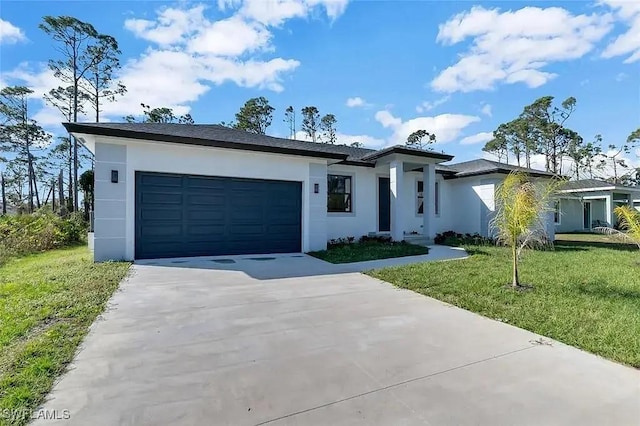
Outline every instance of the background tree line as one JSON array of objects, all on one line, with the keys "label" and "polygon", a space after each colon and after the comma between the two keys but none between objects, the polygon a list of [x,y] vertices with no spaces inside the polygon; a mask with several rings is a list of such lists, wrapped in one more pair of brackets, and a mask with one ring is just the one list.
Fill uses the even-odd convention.
[{"label": "background tree line", "polygon": [[[33,117],[33,111],[29,104],[34,100],[33,89],[22,86],[3,87],[0,93],[0,161],[3,165],[0,180],[3,215],[7,210],[7,205],[12,205],[18,212],[32,212],[45,204],[64,214],[79,210],[79,191],[84,187],[85,192],[93,189],[87,187],[80,184],[78,173],[83,165],[92,165],[92,154],[81,146],[80,142],[70,135],[55,138],[41,127]],[[100,122],[100,114],[105,103],[114,101],[126,92],[126,87],[120,82],[115,80],[115,75],[120,66],[119,58],[121,54],[116,39],[109,35],[98,32],[93,25],[69,16],[45,16],[38,28],[51,37],[54,56],[48,60],[48,65],[59,84],[44,95],[44,101],[60,112],[60,121],[77,122],[79,117],[90,112],[96,122]]]},{"label": "background tree line", "polygon": [[559,105],[554,105],[554,96],[544,96],[525,106],[519,116],[506,123],[500,124],[493,134],[493,139],[487,142],[482,150],[496,156],[498,161],[531,168],[533,155],[543,155],[546,171],[562,175],[567,175],[574,179],[597,178],[607,180],[617,184],[640,185],[640,168],[630,168],[623,155],[633,154],[633,149],[640,146],[640,129],[633,130],[626,140],[615,143],[605,144],[601,135],[596,135],[592,141],[586,142],[581,135],[569,128],[566,124],[575,110],[577,101],[574,97],[567,98]]}]

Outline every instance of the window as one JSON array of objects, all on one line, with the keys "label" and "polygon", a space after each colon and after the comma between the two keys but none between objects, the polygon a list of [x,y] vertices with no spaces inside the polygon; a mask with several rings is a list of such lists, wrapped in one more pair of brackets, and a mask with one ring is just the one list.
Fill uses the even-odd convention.
[{"label": "window", "polygon": [[[417,181],[416,200],[417,214],[424,214],[424,185],[423,181]],[[440,214],[440,182],[436,180],[435,184],[434,201],[435,214],[438,215]]]},{"label": "window", "polygon": [[424,185],[423,181],[417,181],[416,202],[417,210],[417,214],[423,214],[424,210]]},{"label": "window", "polygon": [[554,223],[556,224],[560,224],[561,211],[560,200],[555,200],[554,203]]},{"label": "window", "polygon": [[328,175],[328,201],[327,208],[328,212],[344,212],[348,213],[352,212],[352,176],[332,175]]}]

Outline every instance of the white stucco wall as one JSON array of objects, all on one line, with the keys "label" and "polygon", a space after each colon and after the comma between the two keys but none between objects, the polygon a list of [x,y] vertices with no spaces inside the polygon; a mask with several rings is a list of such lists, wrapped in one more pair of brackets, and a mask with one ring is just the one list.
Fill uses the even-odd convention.
[{"label": "white stucco wall", "polygon": [[[302,182],[302,247],[304,251],[320,250],[326,248],[326,160],[277,154],[222,149],[120,138],[86,136],[96,153],[95,226],[95,260],[121,259],[132,260],[135,254],[135,171],[141,171],[278,180]],[[118,169],[120,178],[118,184],[109,182],[112,169]],[[314,183],[320,184],[320,193],[313,193]]]}]

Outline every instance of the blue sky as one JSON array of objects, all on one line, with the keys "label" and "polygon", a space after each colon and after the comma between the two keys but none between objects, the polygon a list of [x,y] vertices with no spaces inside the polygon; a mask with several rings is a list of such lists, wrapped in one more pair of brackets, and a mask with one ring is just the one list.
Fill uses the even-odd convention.
[{"label": "blue sky", "polygon": [[112,121],[140,112],[139,103],[172,107],[179,113],[190,112],[198,124],[232,120],[239,107],[250,97],[266,96],[276,109],[269,134],[287,136],[287,129],[282,120],[285,107],[316,105],[322,113],[333,113],[338,119],[339,142],[359,141],[375,148],[403,142],[411,131],[423,128],[438,135],[437,149],[456,155],[456,161],[480,157],[483,144],[497,125],[518,116],[523,106],[544,95],[554,95],[559,102],[569,96],[577,97],[577,110],[567,124],[589,141],[599,132],[607,143],[621,143],[640,122],[640,2],[608,0],[597,2],[495,2],[296,0],[221,0],[217,2],[3,1],[0,13],[0,84],[26,84],[37,90],[32,104],[38,119],[52,131],[61,132],[57,112],[39,102],[41,94],[57,85],[45,63],[54,54],[51,41],[37,28],[43,16],[68,14],[93,24],[98,31],[116,36],[123,53],[120,79],[130,88],[125,98],[105,107],[104,117]]}]

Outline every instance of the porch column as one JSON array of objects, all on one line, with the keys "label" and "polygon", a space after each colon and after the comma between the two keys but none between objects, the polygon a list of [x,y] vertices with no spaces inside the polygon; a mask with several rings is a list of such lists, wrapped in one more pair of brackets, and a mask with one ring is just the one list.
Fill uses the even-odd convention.
[{"label": "porch column", "polygon": [[390,162],[390,180],[391,202],[391,217],[390,230],[392,241],[402,241],[404,238],[403,207],[404,194],[403,193],[403,179],[404,177],[403,162],[398,160]]},{"label": "porch column", "polygon": [[628,206],[632,208],[634,208],[633,194],[632,193],[628,193],[630,194],[627,194]]},{"label": "porch column", "polygon": [[606,220],[607,224],[612,227],[614,226],[613,217],[613,205],[612,200],[613,196],[612,192],[605,197],[605,201],[606,207],[605,205]]},{"label": "porch column", "polygon": [[428,239],[433,239],[435,235],[433,226],[435,215],[435,165],[431,164],[428,164],[423,166],[423,235]]}]

